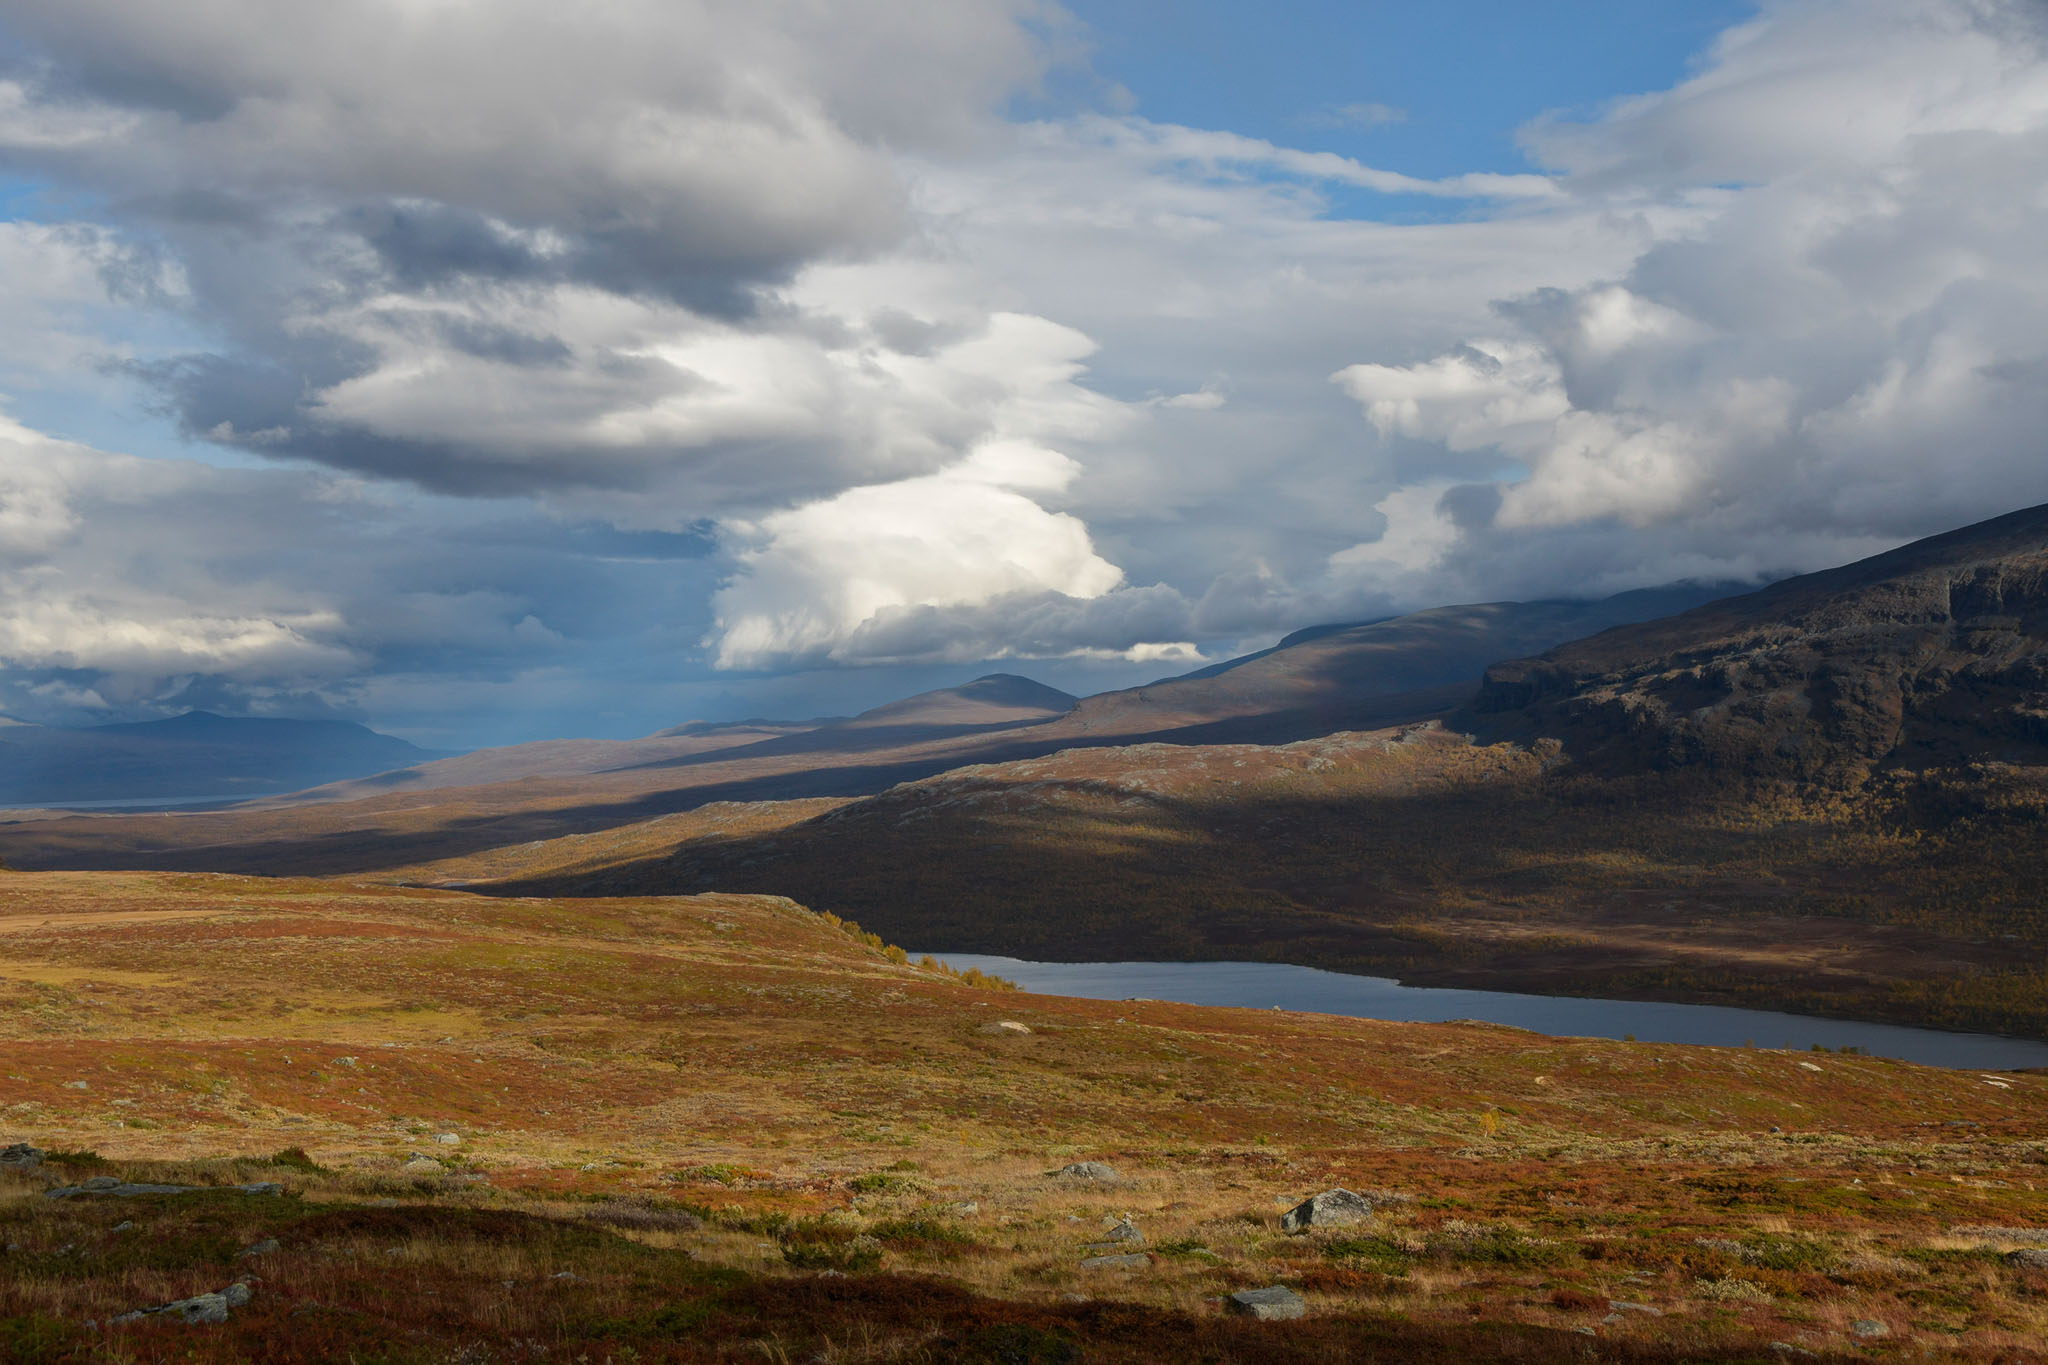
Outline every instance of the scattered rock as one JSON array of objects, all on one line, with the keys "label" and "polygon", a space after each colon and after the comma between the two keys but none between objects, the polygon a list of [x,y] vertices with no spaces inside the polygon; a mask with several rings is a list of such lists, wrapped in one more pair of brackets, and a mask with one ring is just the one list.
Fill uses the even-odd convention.
[{"label": "scattered rock", "polygon": [[1770,1342],[1767,1348],[1775,1354],[1785,1357],[1817,1358],[1816,1353],[1790,1343],[1781,1341]]},{"label": "scattered rock", "polygon": [[77,1186],[60,1187],[46,1191],[46,1198],[65,1199],[81,1195],[100,1195],[123,1198],[155,1194],[179,1194],[225,1190],[254,1195],[282,1193],[282,1186],[275,1182],[262,1182],[233,1186],[189,1186],[125,1182],[112,1177],[96,1177]]},{"label": "scattered rock", "polygon": [[1303,1200],[1282,1216],[1281,1223],[1283,1230],[1291,1234],[1304,1233],[1312,1227],[1332,1227],[1353,1224],[1370,1219],[1374,1205],[1363,1196],[1344,1188],[1334,1188]]},{"label": "scattered rock", "polygon": [[1055,1178],[1103,1183],[1113,1183],[1119,1179],[1117,1172],[1105,1163],[1093,1161],[1085,1161],[1066,1165],[1052,1174]]},{"label": "scattered rock", "polygon": [[1079,1261],[1079,1268],[1086,1270],[1133,1270],[1148,1267],[1151,1259],[1144,1253],[1094,1255]]},{"label": "scattered rock", "polygon": [[2018,1268],[2040,1270],[2048,1270],[2048,1249],[2028,1247],[2007,1253],[2006,1258],[2007,1263]]},{"label": "scattered rock", "polygon": [[226,1323],[231,1309],[246,1305],[254,1295],[248,1283],[236,1282],[217,1292],[207,1293],[149,1308],[136,1310],[111,1318],[112,1323],[124,1323],[156,1316],[174,1316],[189,1325]]},{"label": "scattered rock", "polygon": [[402,1171],[418,1174],[441,1174],[444,1169],[439,1162],[427,1155],[414,1153],[400,1166]]},{"label": "scattered rock", "polygon": [[982,1034],[998,1036],[1025,1036],[1034,1033],[1031,1028],[1020,1022],[1006,1021],[993,1021],[980,1025],[977,1031]]},{"label": "scattered rock", "polygon": [[1884,1322],[1873,1319],[1857,1319],[1850,1324],[1851,1333],[1854,1337],[1869,1339],[1886,1337],[1890,1335],[1890,1328]]},{"label": "scattered rock", "polygon": [[1287,1320],[1303,1318],[1307,1312],[1306,1300],[1287,1286],[1276,1285],[1271,1287],[1238,1291],[1226,1296],[1231,1311],[1260,1320]]},{"label": "scattered rock", "polygon": [[25,1142],[12,1144],[0,1150],[0,1170],[27,1171],[35,1169],[41,1165],[45,1156],[44,1151]]},{"label": "scattered rock", "polygon": [[434,1140],[437,1144],[449,1146],[460,1145],[462,1138],[456,1133],[449,1132],[436,1135]]},{"label": "scattered rock", "polygon": [[1580,1325],[1574,1329],[1577,1334],[1589,1336],[1597,1336],[1598,1334],[1596,1329],[1590,1326]]},{"label": "scattered rock", "polygon": [[238,1259],[246,1259],[276,1254],[281,1250],[280,1242],[274,1238],[266,1238],[246,1248],[239,1253]]},{"label": "scattered rock", "polygon": [[951,1211],[960,1216],[973,1216],[979,1213],[979,1204],[975,1201],[960,1201],[951,1205]]},{"label": "scattered rock", "polygon": [[1661,1309],[1645,1304],[1628,1301],[1610,1301],[1609,1307],[1615,1314],[1635,1313],[1653,1317],[1660,1317],[1664,1314]]},{"label": "scattered rock", "polygon": [[109,1229],[111,1233],[120,1233],[132,1230],[136,1224],[131,1220],[125,1220]]},{"label": "scattered rock", "polygon": [[89,1089],[89,1083],[83,1080],[76,1080],[62,1083],[64,1089],[65,1088],[84,1091]]}]

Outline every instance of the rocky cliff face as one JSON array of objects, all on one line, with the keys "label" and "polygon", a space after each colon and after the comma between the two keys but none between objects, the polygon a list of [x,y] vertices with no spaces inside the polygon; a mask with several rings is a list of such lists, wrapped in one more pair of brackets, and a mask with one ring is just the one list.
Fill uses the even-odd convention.
[{"label": "rocky cliff face", "polygon": [[1554,735],[1580,759],[1604,767],[1704,765],[1758,776],[1849,780],[1876,767],[1924,767],[1975,761],[2048,764],[2048,506],[1938,536],[1837,570],[1798,578],[1659,621],[1621,628],[1489,669],[1468,716],[1480,731]]}]

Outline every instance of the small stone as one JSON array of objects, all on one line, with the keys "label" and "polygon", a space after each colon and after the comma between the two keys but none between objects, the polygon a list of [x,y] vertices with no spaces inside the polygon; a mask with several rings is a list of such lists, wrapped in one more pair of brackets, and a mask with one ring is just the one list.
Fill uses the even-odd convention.
[{"label": "small stone", "polygon": [[1106,1240],[1113,1243],[1123,1243],[1141,1247],[1146,1241],[1143,1233],[1133,1224],[1129,1217],[1125,1217],[1115,1220],[1105,1233]]},{"label": "small stone", "polygon": [[1601,1320],[1604,1325],[1613,1325],[1621,1323],[1626,1320],[1621,1313],[1612,1311]]},{"label": "small stone", "polygon": [[279,1240],[272,1238],[266,1238],[244,1249],[239,1255],[240,1260],[275,1254],[281,1250]]},{"label": "small stone", "polygon": [[1282,1216],[1281,1224],[1284,1231],[1291,1234],[1305,1233],[1312,1227],[1344,1226],[1368,1220],[1373,1212],[1373,1204],[1364,1197],[1347,1189],[1333,1188],[1302,1201]]},{"label": "small stone", "polygon": [[1129,1253],[1092,1256],[1079,1261],[1079,1268],[1086,1270],[1132,1270],[1144,1268],[1150,1265],[1150,1258],[1142,1253]]},{"label": "small stone", "polygon": [[1850,1326],[1851,1334],[1859,1338],[1882,1338],[1890,1335],[1890,1328],[1884,1322],[1873,1319],[1859,1319],[1852,1322]]},{"label": "small stone", "polygon": [[436,1135],[434,1140],[437,1144],[449,1146],[460,1145],[462,1138],[458,1134],[450,1132]]},{"label": "small stone", "polygon": [[1104,1183],[1113,1183],[1119,1179],[1117,1172],[1106,1164],[1094,1161],[1085,1161],[1066,1165],[1053,1174],[1056,1178]]},{"label": "small stone", "polygon": [[980,1025],[977,1031],[982,1034],[996,1036],[1029,1036],[1034,1031],[1022,1022],[1006,1021],[993,1021]]},{"label": "small stone", "polygon": [[78,1090],[89,1090],[89,1083],[83,1080],[63,1082],[63,1088]]},{"label": "small stone", "polygon": [[1635,1313],[1655,1317],[1663,1316],[1662,1310],[1652,1306],[1636,1302],[1626,1301],[1610,1301],[1610,1309],[1616,1313]]},{"label": "small stone", "polygon": [[1226,1296],[1231,1311],[1260,1320],[1291,1320],[1306,1317],[1307,1302],[1291,1288],[1280,1285],[1239,1291]]},{"label": "small stone", "polygon": [[129,1231],[135,1227],[135,1223],[131,1220],[125,1220],[110,1229],[111,1233],[119,1233]]},{"label": "small stone", "polygon": [[961,1216],[972,1216],[979,1213],[979,1204],[975,1201],[962,1201],[953,1204],[951,1208],[954,1213]]},{"label": "small stone", "polygon": [[1580,1325],[1574,1329],[1576,1333],[1589,1336],[1597,1336],[1598,1334],[1596,1329],[1590,1326]]},{"label": "small stone", "polygon": [[9,1145],[0,1149],[0,1170],[26,1171],[35,1169],[41,1165],[46,1154],[43,1150],[24,1142]]},{"label": "small stone", "polygon": [[1816,1353],[1788,1342],[1775,1341],[1768,1344],[1768,1349],[1775,1354],[1786,1357],[1817,1358]]}]

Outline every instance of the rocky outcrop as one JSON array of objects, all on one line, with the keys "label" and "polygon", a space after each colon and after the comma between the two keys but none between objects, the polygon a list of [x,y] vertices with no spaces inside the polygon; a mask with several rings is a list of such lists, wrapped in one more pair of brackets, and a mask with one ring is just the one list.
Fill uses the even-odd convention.
[{"label": "rocky outcrop", "polygon": [[98,1196],[124,1198],[144,1195],[185,1194],[224,1189],[249,1195],[281,1194],[283,1186],[274,1182],[258,1182],[244,1185],[220,1187],[127,1182],[111,1177],[96,1177],[76,1186],[58,1187],[45,1192],[47,1198],[66,1199],[82,1196]]},{"label": "rocky outcrop", "polygon": [[1482,734],[1556,737],[1582,762],[1609,769],[1697,767],[1803,780],[1853,779],[1877,767],[1924,767],[1982,761],[2048,762],[2048,506],[1939,536],[1839,569],[1793,579],[1647,624],[1617,628],[1530,658],[1493,665],[1465,718]]},{"label": "rocky outcrop", "polygon": [[239,1281],[220,1290],[152,1307],[136,1310],[116,1316],[111,1321],[115,1323],[125,1323],[158,1316],[173,1317],[192,1325],[225,1323],[231,1310],[245,1305],[253,1298],[253,1291],[248,1283]]}]

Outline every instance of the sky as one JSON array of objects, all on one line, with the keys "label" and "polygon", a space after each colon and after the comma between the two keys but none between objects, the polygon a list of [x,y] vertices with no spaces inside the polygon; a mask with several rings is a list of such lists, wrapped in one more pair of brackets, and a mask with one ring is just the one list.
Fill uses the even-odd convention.
[{"label": "sky", "polygon": [[997,670],[1082,693],[1129,685],[1264,646],[1292,629],[1454,602],[1599,595],[1676,581],[1765,582],[2048,499],[2048,7],[2035,0],[1764,0],[1226,4],[1207,0],[600,0],[347,0],[296,8],[251,0],[0,0],[0,714],[79,725],[183,712],[349,717],[438,748],[647,731],[693,719],[839,714]]}]

